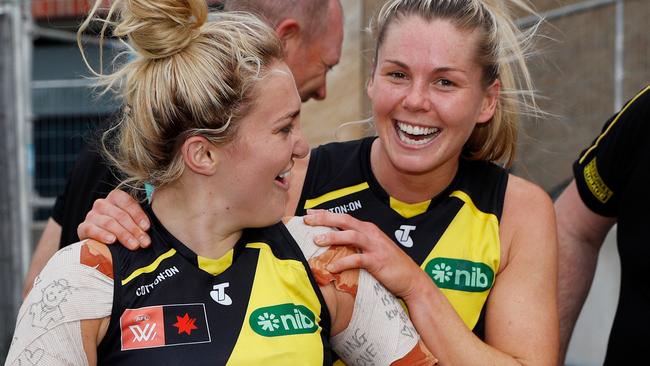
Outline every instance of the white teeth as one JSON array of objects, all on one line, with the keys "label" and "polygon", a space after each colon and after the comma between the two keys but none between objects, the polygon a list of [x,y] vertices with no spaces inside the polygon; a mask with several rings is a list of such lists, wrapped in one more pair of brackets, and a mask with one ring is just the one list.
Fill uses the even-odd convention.
[{"label": "white teeth", "polygon": [[400,130],[411,135],[419,136],[428,135],[438,132],[439,129],[434,127],[429,127],[415,126],[401,122],[397,122],[397,125]]},{"label": "white teeth", "polygon": [[277,176],[281,179],[286,179],[290,174],[290,170],[287,170],[287,171],[281,173]]},{"label": "white teeth", "polygon": [[403,131],[399,130],[398,131],[398,135],[401,141],[406,144],[411,145],[422,145],[427,143],[434,139],[435,136],[428,137],[416,140],[409,138]]}]

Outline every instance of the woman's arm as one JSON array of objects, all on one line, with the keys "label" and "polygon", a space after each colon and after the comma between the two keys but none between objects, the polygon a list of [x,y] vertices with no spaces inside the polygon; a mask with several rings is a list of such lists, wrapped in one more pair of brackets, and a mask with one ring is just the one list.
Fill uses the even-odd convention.
[{"label": "woman's arm", "polygon": [[510,176],[501,223],[502,257],[502,265],[493,290],[488,300],[486,322],[486,342],[512,356],[522,364],[535,365],[556,365],[559,349],[559,325],[557,309],[557,241],[555,215],[552,203],[547,194],[537,186],[518,177]]},{"label": "woman's arm", "polygon": [[330,271],[336,272],[353,268],[365,268],[393,293],[405,301],[411,318],[426,345],[440,360],[440,364],[469,365],[483,364],[506,365],[555,365],[558,351],[558,325],[556,304],[557,256],[554,213],[550,199],[540,188],[513,176],[508,185],[501,225],[502,256],[501,267],[488,300],[486,318],[486,342],[481,342],[462,321],[444,295],[413,260],[409,257],[378,229],[375,225],[357,220],[347,215],[317,211],[305,216],[305,222],[311,225],[323,225],[337,227],[343,231],[326,233],[316,239],[317,243],[324,245],[350,244],[362,251],[331,264]]},{"label": "woman's arm", "polygon": [[97,361],[97,345],[104,336],[108,326],[112,307],[113,289],[112,263],[110,253],[104,245],[92,242],[81,242],[65,248],[55,254],[34,282],[34,286],[27,296],[18,314],[14,336],[6,361],[6,365],[40,364],[45,365],[95,365]]}]

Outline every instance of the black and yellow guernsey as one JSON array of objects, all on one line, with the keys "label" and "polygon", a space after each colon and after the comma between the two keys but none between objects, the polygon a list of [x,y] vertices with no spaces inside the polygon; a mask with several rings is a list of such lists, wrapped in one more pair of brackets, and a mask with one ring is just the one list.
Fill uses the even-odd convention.
[{"label": "black and yellow guernsey", "polygon": [[115,278],[113,307],[108,332],[98,348],[99,364],[142,365],[156,364],[177,365],[330,365],[331,361],[329,340],[330,332],[330,318],[325,303],[299,248],[282,223],[262,229],[246,229],[235,247],[220,259],[212,260],[198,256],[171,235],[157,220],[149,206],[146,210],[152,223],[150,248],[132,252],[119,245],[110,245]]},{"label": "black and yellow guernsey", "polygon": [[298,208],[297,215],[303,215],[309,208],[324,209],[337,213],[346,213],[361,220],[373,222],[419,264],[446,296],[467,326],[483,339],[484,333],[484,317],[485,305],[499,267],[500,257],[499,225],[508,177],[507,171],[493,163],[461,160],[457,174],[450,185],[438,195],[424,202],[408,204],[389,196],[376,180],[370,168],[370,151],[374,137],[355,141],[329,144],[318,147],[311,152],[307,175]]}]

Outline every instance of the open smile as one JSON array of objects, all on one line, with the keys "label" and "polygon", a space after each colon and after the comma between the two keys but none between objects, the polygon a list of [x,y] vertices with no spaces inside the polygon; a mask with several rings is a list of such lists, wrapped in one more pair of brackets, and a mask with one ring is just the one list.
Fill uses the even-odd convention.
[{"label": "open smile", "polygon": [[421,126],[394,119],[393,121],[399,140],[404,144],[410,146],[419,146],[424,145],[434,140],[440,133],[442,129],[435,127],[431,127]]},{"label": "open smile", "polygon": [[289,180],[291,168],[293,167],[293,163],[292,166],[288,169],[282,172],[275,177],[275,180],[283,189],[288,190],[289,188]]}]

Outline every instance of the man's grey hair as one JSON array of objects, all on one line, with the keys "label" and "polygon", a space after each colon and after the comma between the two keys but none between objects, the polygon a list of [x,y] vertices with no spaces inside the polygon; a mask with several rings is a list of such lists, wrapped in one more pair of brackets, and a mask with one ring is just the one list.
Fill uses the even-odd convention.
[{"label": "man's grey hair", "polygon": [[305,30],[308,37],[312,37],[322,30],[326,24],[328,17],[328,8],[329,0],[223,0],[224,11],[243,11],[255,14],[267,22],[271,27],[275,28],[284,20],[290,18],[296,19]]}]

